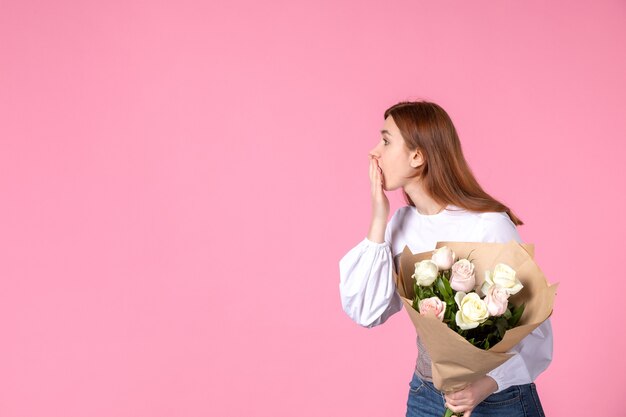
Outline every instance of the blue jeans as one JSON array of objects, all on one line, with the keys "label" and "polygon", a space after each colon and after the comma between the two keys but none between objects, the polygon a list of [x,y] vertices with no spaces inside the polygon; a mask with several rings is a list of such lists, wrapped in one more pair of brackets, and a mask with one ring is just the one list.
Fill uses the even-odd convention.
[{"label": "blue jeans", "polygon": [[[493,417],[497,416],[516,417],[545,417],[534,383],[512,386],[502,391],[490,395],[473,410],[472,417]],[[417,375],[413,373],[408,396],[406,417],[442,417],[445,411],[445,401],[442,393],[436,389],[431,382],[421,380]]]}]

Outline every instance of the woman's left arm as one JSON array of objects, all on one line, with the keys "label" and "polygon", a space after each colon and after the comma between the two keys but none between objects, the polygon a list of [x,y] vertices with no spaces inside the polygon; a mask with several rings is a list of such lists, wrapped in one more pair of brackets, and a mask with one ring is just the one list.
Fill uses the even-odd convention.
[{"label": "woman's left arm", "polygon": [[491,394],[506,389],[511,386],[532,383],[541,372],[548,367],[552,359],[552,330],[549,318],[507,353],[514,354],[507,361],[464,389],[450,394],[445,395],[446,406],[453,411],[464,411],[471,410]]},{"label": "woman's left arm", "polygon": [[[486,374],[495,380],[498,386],[496,392],[500,391],[514,385],[526,384],[534,381],[538,375],[548,367],[552,359],[553,341],[551,324],[549,318],[509,351],[513,356],[497,368]],[[521,238],[515,226],[506,213],[482,213],[482,240],[486,242],[505,243],[513,240],[522,243]]]},{"label": "woman's left arm", "polygon": [[521,341],[510,351],[514,356],[509,359],[501,365],[490,372],[486,374],[495,380],[498,386],[496,393],[513,385],[519,385],[531,383],[548,367],[552,360],[553,348],[553,338],[550,320],[549,318]]},{"label": "woman's left arm", "polygon": [[[548,367],[552,360],[553,340],[551,324],[549,317],[527,336],[509,351],[513,356],[483,377],[462,390],[446,395],[446,406],[453,411],[471,411],[464,416],[468,416],[475,407],[492,393],[501,391],[511,386],[531,383]],[[515,226],[506,213],[482,213],[481,218],[482,242],[506,243],[512,240],[523,243]]]}]

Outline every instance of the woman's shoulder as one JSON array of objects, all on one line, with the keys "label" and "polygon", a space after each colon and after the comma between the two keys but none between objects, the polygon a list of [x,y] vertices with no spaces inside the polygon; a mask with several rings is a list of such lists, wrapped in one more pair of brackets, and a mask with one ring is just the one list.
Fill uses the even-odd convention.
[{"label": "woman's shoulder", "polygon": [[498,242],[503,243],[514,240],[521,242],[521,239],[515,225],[506,212],[485,212],[477,214],[479,215],[483,236],[483,241],[488,242]]},{"label": "woman's shoulder", "polygon": [[507,242],[511,240],[521,241],[521,239],[515,225],[506,212],[477,212],[454,206],[448,206],[447,211],[450,218],[456,217],[461,222],[472,228],[477,233],[476,237],[481,241],[486,242]]},{"label": "woman's shoulder", "polygon": [[509,223],[513,224],[511,220],[506,212],[484,212],[476,214],[484,221],[491,222],[495,222],[497,223],[502,222]]}]

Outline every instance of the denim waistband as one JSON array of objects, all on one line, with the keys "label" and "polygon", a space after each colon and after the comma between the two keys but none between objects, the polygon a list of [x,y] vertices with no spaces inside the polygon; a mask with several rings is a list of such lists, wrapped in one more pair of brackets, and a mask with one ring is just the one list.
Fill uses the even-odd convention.
[{"label": "denim waistband", "polygon": [[434,392],[442,396],[443,398],[443,393],[436,388],[433,383],[434,382],[421,378],[417,371],[415,372],[414,373],[414,378],[415,378],[423,383],[426,387],[430,389]]},{"label": "denim waistband", "polygon": [[[437,393],[442,395],[443,397],[443,393],[437,389],[432,381],[429,381],[422,378],[420,376],[417,372],[414,372],[414,377],[418,379],[420,381],[427,387]],[[534,383],[530,383],[528,384],[524,384],[511,386],[506,389],[509,389],[516,388],[520,390],[528,390],[532,388],[530,387],[535,385]]]}]

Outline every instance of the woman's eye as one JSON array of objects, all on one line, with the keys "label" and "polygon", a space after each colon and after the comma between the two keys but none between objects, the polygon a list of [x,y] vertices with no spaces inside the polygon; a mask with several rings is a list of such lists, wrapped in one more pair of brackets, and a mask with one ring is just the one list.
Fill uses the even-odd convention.
[{"label": "woman's eye", "polygon": [[389,143],[388,140],[387,140],[384,138],[382,139],[385,145],[385,146]]}]

